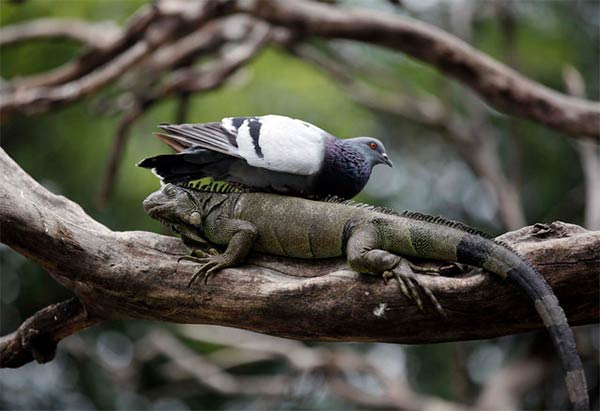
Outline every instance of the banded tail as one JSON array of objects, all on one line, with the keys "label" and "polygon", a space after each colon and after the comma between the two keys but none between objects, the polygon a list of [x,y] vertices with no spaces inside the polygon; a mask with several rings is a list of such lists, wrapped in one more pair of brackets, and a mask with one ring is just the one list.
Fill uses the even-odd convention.
[{"label": "banded tail", "polygon": [[[580,358],[576,350],[575,339],[564,312],[556,296],[542,275],[530,264],[507,245],[497,242],[487,235],[460,223],[417,213],[406,213],[400,217],[406,218],[404,226],[410,236],[409,246],[402,246],[401,254],[439,260],[454,261],[483,268],[511,281],[524,290],[533,302],[537,311],[550,335],[563,367],[570,402],[575,410],[589,410],[589,401],[585,376]],[[390,211],[382,210],[389,215]],[[392,223],[387,227],[396,225]]]},{"label": "banded tail", "polygon": [[457,261],[468,264],[479,266],[495,273],[518,285],[533,300],[535,308],[547,329],[558,354],[564,372],[569,398],[575,410],[589,410],[589,403],[586,381],[581,361],[576,349],[575,339],[564,312],[556,296],[542,275],[531,265],[510,248],[494,241],[469,234],[465,234],[457,248]]}]

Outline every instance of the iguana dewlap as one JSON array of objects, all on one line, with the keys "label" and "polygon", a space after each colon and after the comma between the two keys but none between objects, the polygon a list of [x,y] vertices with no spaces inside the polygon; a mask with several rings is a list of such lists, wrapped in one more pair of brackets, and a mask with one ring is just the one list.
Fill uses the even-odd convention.
[{"label": "iguana dewlap", "polygon": [[239,265],[251,250],[283,256],[310,259],[346,256],[349,266],[356,271],[378,275],[394,275],[403,287],[412,283],[406,280],[407,263],[403,256],[464,263],[485,269],[516,283],[534,301],[535,307],[548,330],[559,355],[565,373],[569,397],[575,409],[589,409],[585,376],[571,329],[555,295],[539,272],[508,247],[460,223],[414,213],[399,214],[393,211],[349,202],[329,201],[313,201],[300,198],[261,193],[224,193],[204,192],[167,184],[144,200],[144,207],[150,216],[175,227],[187,244],[208,242],[226,247],[226,252],[217,256],[207,255],[200,259],[204,264],[198,272],[208,275],[223,268]]}]

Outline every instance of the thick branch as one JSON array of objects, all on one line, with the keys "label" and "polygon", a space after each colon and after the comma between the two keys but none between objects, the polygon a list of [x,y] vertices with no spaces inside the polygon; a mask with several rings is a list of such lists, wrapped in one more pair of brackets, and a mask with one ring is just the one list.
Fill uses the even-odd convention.
[{"label": "thick branch", "polygon": [[501,111],[533,120],[575,136],[588,136],[600,140],[600,103],[572,97],[554,91],[521,75],[512,69],[482,53],[456,37],[429,24],[399,16],[388,16],[363,10],[353,11],[325,4],[307,1],[272,0],[268,1],[247,1],[238,3],[237,10],[249,13],[275,24],[282,25],[308,35],[333,38],[343,38],[362,41],[398,50],[434,66],[444,73],[460,81],[478,93],[488,103]]},{"label": "thick branch", "polygon": [[[408,343],[424,343],[492,337],[538,329],[543,327],[529,300],[515,288],[488,274],[456,277],[422,278],[423,282],[432,289],[448,313],[448,319],[441,318],[431,306],[421,311],[400,293],[395,283],[385,284],[380,279],[350,271],[343,260],[302,261],[262,255],[253,256],[243,267],[224,270],[206,286],[187,288],[187,283],[195,268],[195,263],[177,260],[186,250],[178,239],[145,232],[114,232],[93,220],[75,203],[49,192],[24,173],[5,153],[0,153],[0,233],[2,242],[44,267],[60,283],[74,292],[92,318],[138,318],[184,323],[216,324],[237,327],[290,338],[338,341],[390,341]],[[578,227],[562,223],[538,225],[520,230],[503,237],[540,269],[556,292],[572,324],[596,323],[600,317],[598,276],[600,264],[600,232],[590,232]]]}]

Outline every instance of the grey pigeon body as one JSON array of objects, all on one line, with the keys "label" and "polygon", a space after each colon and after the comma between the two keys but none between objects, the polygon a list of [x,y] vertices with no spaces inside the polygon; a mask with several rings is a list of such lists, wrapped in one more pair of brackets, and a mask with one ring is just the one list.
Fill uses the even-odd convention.
[{"label": "grey pigeon body", "polygon": [[381,142],[371,137],[360,137],[344,140],[338,138],[311,124],[284,116],[268,115],[259,117],[236,117],[226,118],[219,122],[200,124],[160,125],[164,133],[155,134],[178,152],[141,160],[139,166],[152,169],[165,183],[179,183],[206,177],[241,185],[251,190],[315,198],[322,198],[333,195],[342,198],[353,198],[368,182],[373,167],[377,164],[392,165]]}]

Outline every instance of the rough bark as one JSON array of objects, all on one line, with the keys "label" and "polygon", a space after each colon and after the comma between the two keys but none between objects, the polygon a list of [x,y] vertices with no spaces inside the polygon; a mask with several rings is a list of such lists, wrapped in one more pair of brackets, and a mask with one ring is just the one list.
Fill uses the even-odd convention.
[{"label": "rough bark", "polygon": [[[4,152],[0,151],[0,231],[1,241],[45,268],[55,280],[71,290],[82,304],[82,312],[75,310],[71,318],[77,317],[76,326],[62,329],[74,332],[103,319],[126,318],[148,319],[180,323],[216,324],[248,329],[289,338],[328,341],[389,341],[407,343],[427,343],[492,337],[543,328],[529,300],[514,287],[488,274],[476,273],[454,277],[426,277],[422,280],[436,295],[449,317],[444,319],[430,305],[421,311],[401,294],[396,283],[385,284],[381,279],[350,271],[342,259],[303,261],[256,254],[242,267],[224,270],[205,285],[187,288],[188,281],[195,268],[195,263],[177,260],[186,250],[179,239],[146,232],[114,232],[91,218],[76,204],[66,198],[50,193],[19,168]],[[555,291],[573,325],[597,322],[600,317],[599,300],[600,232],[591,232],[570,224],[555,223],[528,227],[503,237],[528,259],[544,274]],[[6,350],[31,347],[26,344],[16,344],[14,339],[31,332],[23,328],[0,342],[0,355],[8,355]],[[36,319],[34,328],[44,328]],[[21,358],[26,354],[10,353]],[[57,325],[47,324],[52,331]]]}]

